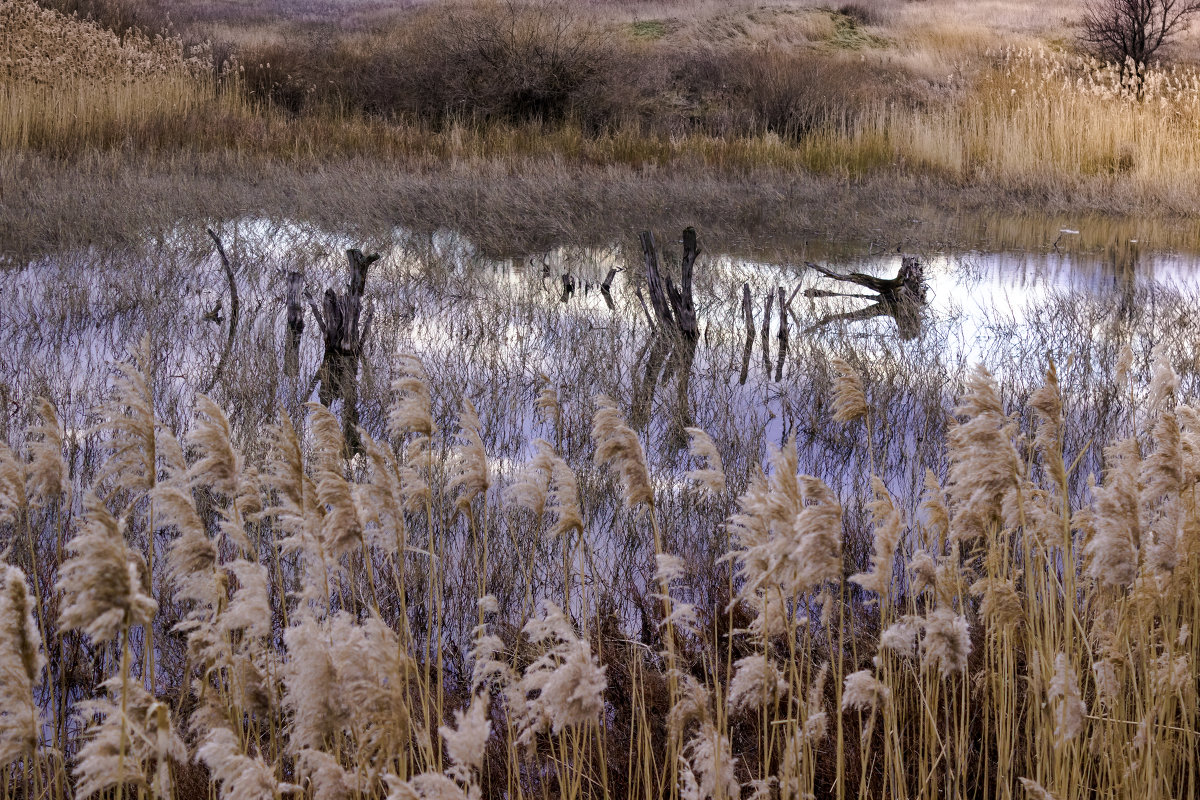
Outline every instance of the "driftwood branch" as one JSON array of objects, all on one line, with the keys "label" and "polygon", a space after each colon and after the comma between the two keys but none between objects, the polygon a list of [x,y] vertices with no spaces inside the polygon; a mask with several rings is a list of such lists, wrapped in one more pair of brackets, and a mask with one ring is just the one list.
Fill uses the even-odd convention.
[{"label": "driftwood branch", "polygon": [[[894,302],[905,300],[912,302],[924,302],[926,294],[923,267],[918,259],[906,256],[902,260],[901,266],[895,278],[882,278],[855,272],[847,274],[840,274],[812,262],[806,262],[807,266],[817,272],[832,279],[861,286],[880,295],[876,298]],[[834,296],[834,293],[822,294],[811,294],[808,296]]]}]

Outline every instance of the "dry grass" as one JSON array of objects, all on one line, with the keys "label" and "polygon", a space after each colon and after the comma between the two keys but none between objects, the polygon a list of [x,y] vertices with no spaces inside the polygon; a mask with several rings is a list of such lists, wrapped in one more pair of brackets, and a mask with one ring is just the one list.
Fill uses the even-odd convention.
[{"label": "dry grass", "polygon": [[39,149],[54,152],[75,151],[87,147],[154,146],[158,138],[176,148],[187,145],[186,131],[199,119],[224,116],[241,104],[219,92],[210,74],[211,59],[205,49],[186,49],[179,38],[152,37],[132,29],[121,37],[92,23],[78,21],[22,0],[13,0],[0,8],[0,85],[5,110],[0,125],[0,146],[7,150]]},{"label": "dry grass", "polygon": [[[404,11],[312,34],[301,33],[242,47],[243,64],[216,80],[201,68],[207,52],[186,53],[180,39],[152,39],[133,31],[121,37],[13,2],[7,6],[3,147],[66,155],[120,148],[171,160],[181,153],[232,151],[293,161],[365,156],[402,162],[410,169],[436,163],[478,161],[517,164],[531,158],[574,163],[708,169],[726,173],[755,169],[800,170],[859,182],[873,175],[926,176],[949,187],[990,187],[1003,194],[1104,196],[1116,183],[1119,196],[1159,197],[1168,209],[1196,174],[1199,155],[1187,121],[1196,113],[1196,78],[1189,68],[1150,74],[1144,94],[1117,87],[1112,71],[1044,42],[1065,40],[1060,21],[1029,23],[1024,5],[890,4],[862,13],[801,4],[769,6],[640,7],[605,16],[593,9],[554,4],[461,5]],[[49,82],[38,76],[61,64],[66,71]]]},{"label": "dry grass", "polygon": [[[186,377],[148,344],[115,376],[107,404],[59,418],[47,402],[26,435],[10,429],[6,385],[0,446],[0,755],[0,795],[67,797],[95,790],[114,797],[667,798],[1185,797],[1197,792],[1200,413],[1191,403],[1196,358],[1163,331],[1193,330],[1188,301],[1122,294],[1120,310],[1061,302],[1034,326],[1046,341],[1072,336],[1064,375],[1091,388],[1071,396],[1053,366],[1019,409],[984,370],[967,374],[952,415],[946,405],[949,369],[921,349],[883,349],[873,361],[803,336],[792,356],[802,381],[747,408],[710,402],[696,411],[719,424],[702,437],[687,417],[692,370],[711,398],[730,390],[724,341],[666,369],[678,403],[655,420],[628,319],[560,314],[531,288],[507,304],[486,305],[493,288],[446,255],[455,227],[484,255],[525,255],[560,243],[618,239],[635,227],[694,224],[723,241],[854,233],[929,243],[967,236],[944,209],[1108,210],[1182,216],[1200,211],[1195,72],[1153,73],[1133,92],[1109,71],[1060,50],[1000,48],[1063,35],[1057,12],[1035,18],[1025,3],[891,3],[829,11],[809,3],[602,7],[467,5],[448,13],[367,9],[324,44],[263,35],[244,83],[223,85],[176,40],[114,34],[13,1],[0,6],[4,111],[0,126],[0,243],[13,262],[117,241],[158,260],[164,244],[146,235],[246,215],[299,219],[366,237],[402,224],[427,240],[421,256],[389,267],[400,290],[378,299],[393,341],[426,344],[435,358],[381,358],[363,368],[363,452],[349,458],[338,420],[276,375],[274,341],[236,354],[241,382],[220,386],[227,409],[205,399],[186,406],[162,385]],[[62,338],[88,328],[62,304],[90,299],[168,326],[196,275],[174,275],[153,308],[143,281],[77,287],[39,312],[34,351],[62,357]],[[799,475],[800,447],[819,451],[822,479]],[[794,437],[761,442],[778,408]],[[916,484],[928,467],[924,502],[887,486]],[[28,369],[18,379],[56,386],[65,378]],[[269,286],[267,253],[244,263]],[[1000,224],[984,234],[1000,242],[1027,235]],[[571,375],[562,385],[526,374],[542,368]],[[713,282],[711,296],[732,299],[741,286]],[[666,357],[646,344],[655,382]],[[703,463],[703,494],[683,476]],[[924,386],[915,400],[887,385]],[[194,25],[220,13],[194,6]],[[679,450],[690,426],[695,459]]]}]

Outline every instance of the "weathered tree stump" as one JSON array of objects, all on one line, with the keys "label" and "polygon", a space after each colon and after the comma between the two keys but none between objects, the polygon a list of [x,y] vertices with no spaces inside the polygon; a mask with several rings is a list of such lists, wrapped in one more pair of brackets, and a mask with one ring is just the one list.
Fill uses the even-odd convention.
[{"label": "weathered tree stump", "polygon": [[379,254],[364,255],[359,249],[346,250],[349,266],[349,278],[346,291],[340,294],[331,289],[325,291],[321,308],[309,294],[310,307],[322,332],[324,341],[324,355],[316,376],[320,383],[319,400],[327,406],[336,398],[343,399],[343,427],[348,450],[352,453],[362,450],[357,431],[357,374],[363,347],[369,336],[374,308],[362,315],[362,299],[369,267],[380,258]]},{"label": "weathered tree stump", "polygon": [[[926,299],[926,287],[924,279],[924,267],[916,257],[904,256],[896,278],[882,278],[856,272],[844,275],[835,272],[811,262],[806,262],[807,266],[819,273],[835,280],[852,283],[870,290],[878,295],[877,299],[890,302],[909,302],[924,303]],[[838,296],[834,293],[810,289],[805,293],[809,296]],[[861,295],[846,295],[854,297],[864,297]]]},{"label": "weathered tree stump", "polygon": [[303,301],[304,275],[297,271],[288,271],[287,278],[286,299],[288,336],[285,343],[284,374],[292,379],[299,375],[299,346],[305,325]]},{"label": "weathered tree stump", "polygon": [[775,288],[771,288],[768,292],[764,304],[764,315],[761,333],[764,369],[769,375],[770,371],[770,333],[772,312],[774,306]]},{"label": "weathered tree stump", "polygon": [[611,267],[600,285],[600,290],[603,298],[610,311],[615,310],[615,305],[611,293],[611,287],[617,273],[622,269],[617,267]]},{"label": "weathered tree stump", "polygon": [[700,252],[694,228],[688,227],[683,233],[684,251],[681,266],[681,284],[677,286],[669,275],[664,275],[660,268],[658,254],[652,232],[642,231],[639,237],[644,255],[647,283],[659,329],[681,336],[686,340],[695,342],[699,335],[698,322],[693,297],[693,273],[695,261]]}]

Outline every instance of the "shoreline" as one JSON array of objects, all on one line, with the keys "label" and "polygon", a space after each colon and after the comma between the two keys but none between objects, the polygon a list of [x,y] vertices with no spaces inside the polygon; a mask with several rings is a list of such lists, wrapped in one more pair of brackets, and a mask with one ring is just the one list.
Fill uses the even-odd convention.
[{"label": "shoreline", "polygon": [[724,249],[786,252],[808,241],[860,244],[870,249],[1039,249],[1049,246],[1063,227],[1082,231],[1074,247],[1088,249],[1135,238],[1148,250],[1200,250],[1200,189],[1159,197],[1147,197],[1111,178],[1081,179],[1075,187],[994,188],[887,170],[854,179],[774,168],[723,170],[684,162],[672,167],[579,164],[559,158],[457,161],[443,164],[361,158],[279,162],[256,157],[182,154],[139,162],[134,156],[96,154],[68,160],[11,152],[0,159],[0,251],[10,261],[22,261],[65,248],[129,246],[182,223],[201,226],[246,216],[291,218],[368,237],[401,224],[419,231],[453,227],[493,254],[539,252],[560,244],[596,243],[633,235],[646,226],[667,230],[694,225],[708,240],[721,239]]}]

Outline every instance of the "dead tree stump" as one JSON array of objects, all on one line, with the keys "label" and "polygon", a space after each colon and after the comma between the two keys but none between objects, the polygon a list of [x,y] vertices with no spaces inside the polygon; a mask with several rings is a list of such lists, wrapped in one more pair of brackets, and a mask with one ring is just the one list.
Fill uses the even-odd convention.
[{"label": "dead tree stump", "polygon": [[[861,286],[876,293],[878,297],[870,298],[894,303],[905,302],[923,304],[926,300],[926,287],[924,277],[924,267],[916,257],[904,256],[896,278],[882,278],[855,272],[843,275],[811,262],[806,262],[807,266],[821,274],[832,279]],[[809,296],[837,296],[837,293],[809,289],[806,293]],[[855,298],[862,295],[848,295]]]},{"label": "dead tree stump", "polygon": [[927,289],[924,277],[924,267],[916,257],[904,256],[896,278],[881,278],[856,272],[843,275],[809,262],[808,266],[826,277],[864,287],[875,293],[870,295],[837,292],[809,288],[804,293],[809,297],[848,297],[875,301],[872,306],[855,311],[828,315],[807,330],[810,331],[836,320],[859,320],[879,316],[891,316],[896,320],[900,337],[905,340],[913,338],[919,334],[921,311],[927,300]]},{"label": "dead tree stump", "polygon": [[694,342],[699,338],[698,323],[693,297],[693,273],[695,261],[700,252],[694,228],[688,227],[683,233],[684,251],[681,266],[681,282],[678,287],[669,275],[663,274],[660,268],[658,254],[652,232],[644,231],[639,235],[644,257],[647,282],[652,306],[660,329],[682,337],[689,342]]},{"label": "dead tree stump", "polygon": [[369,336],[373,315],[373,307],[362,314],[362,303],[368,268],[380,258],[379,254],[364,255],[359,249],[346,250],[349,266],[349,278],[345,293],[337,293],[331,288],[325,291],[321,307],[308,295],[310,307],[322,332],[324,341],[324,356],[316,377],[320,382],[319,400],[328,406],[335,397],[343,399],[343,427],[348,449],[353,453],[361,449],[357,431],[357,374],[363,347]]}]

